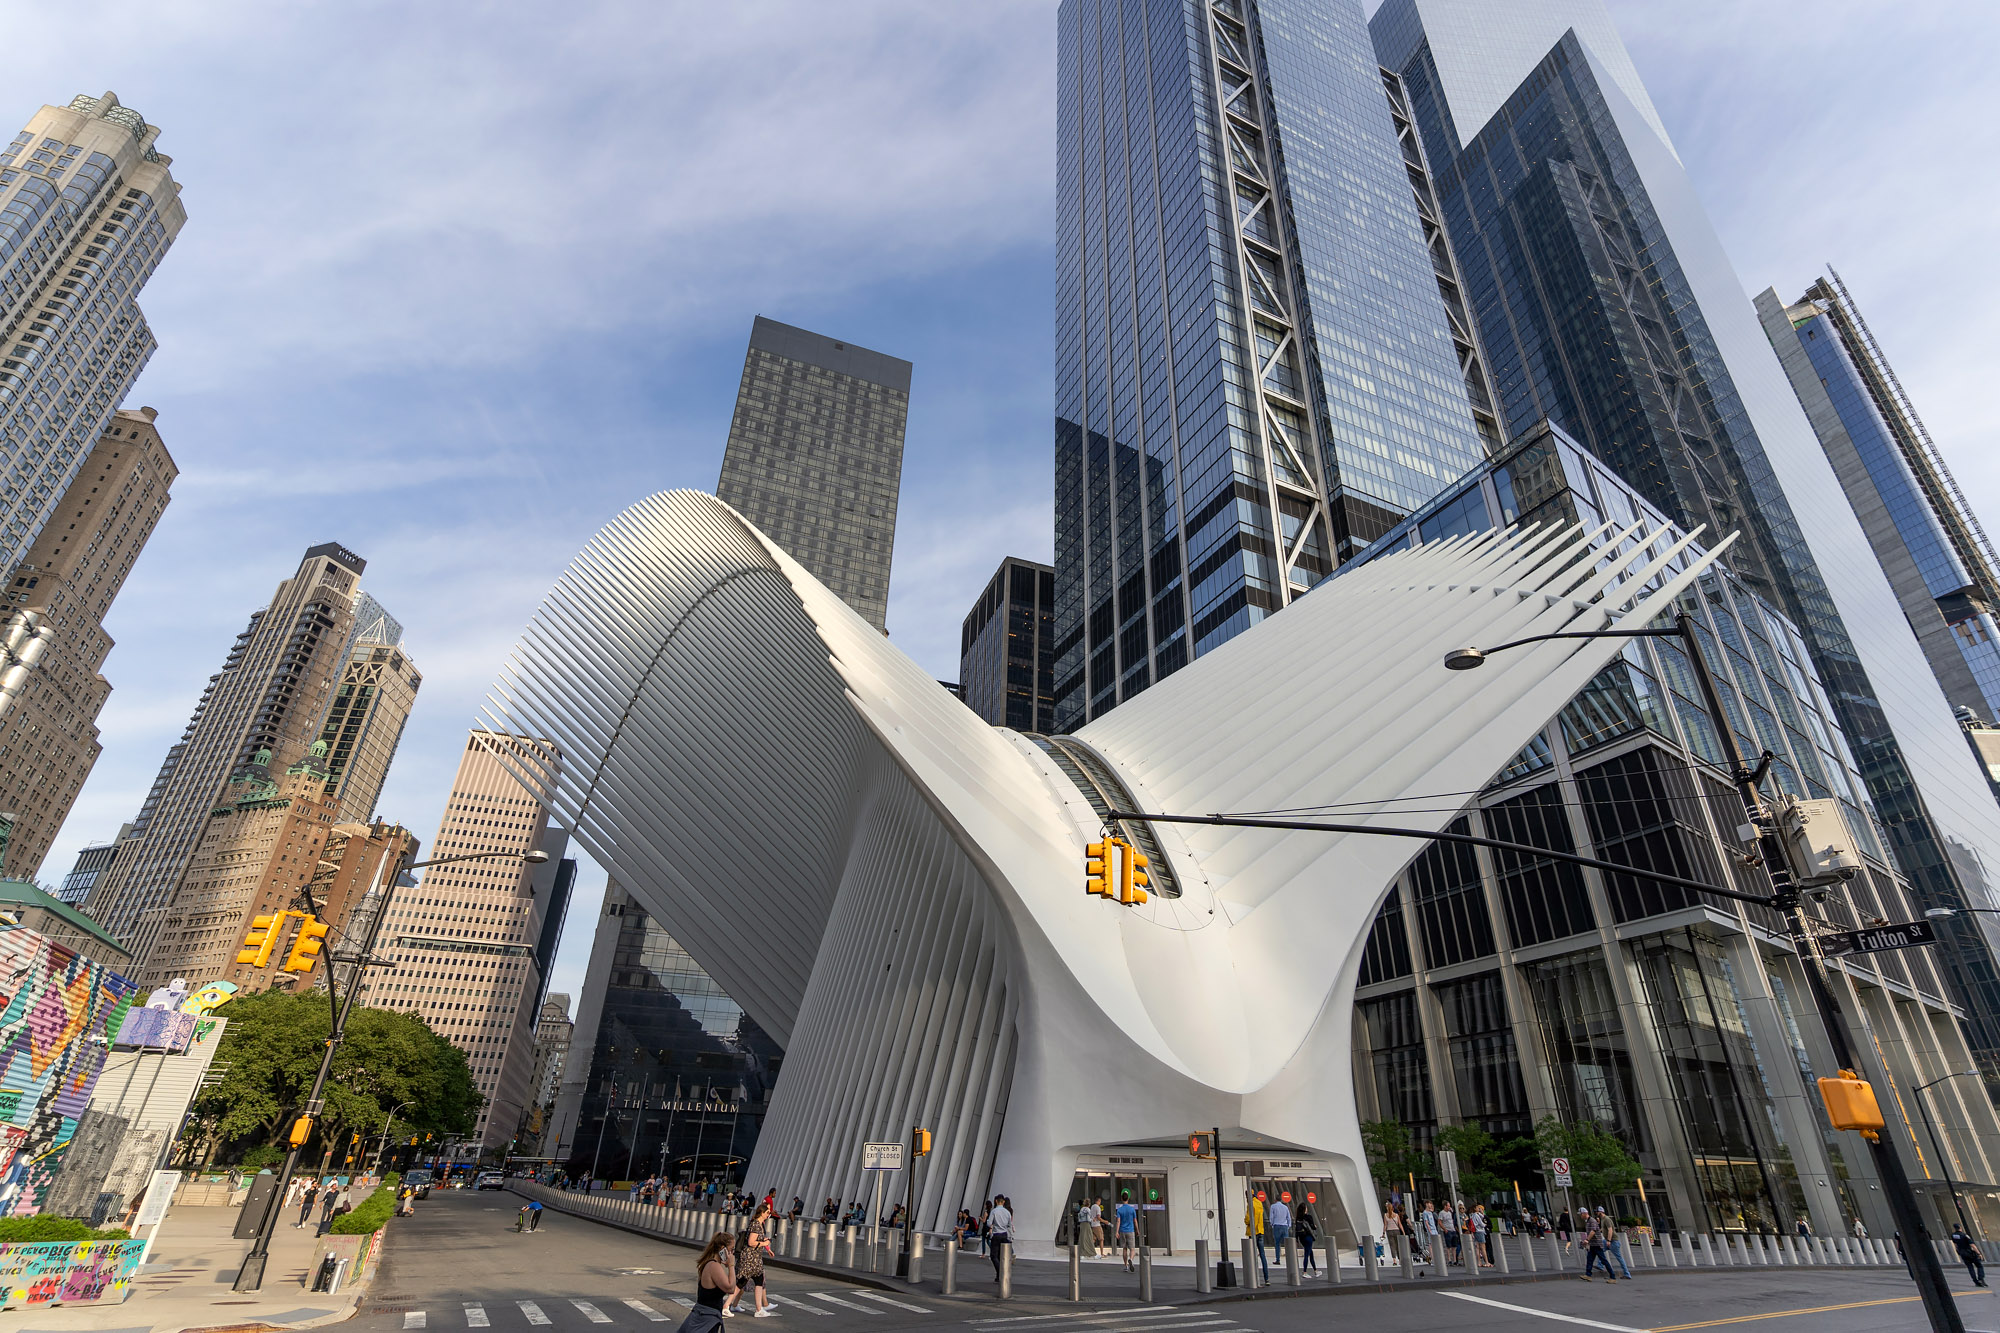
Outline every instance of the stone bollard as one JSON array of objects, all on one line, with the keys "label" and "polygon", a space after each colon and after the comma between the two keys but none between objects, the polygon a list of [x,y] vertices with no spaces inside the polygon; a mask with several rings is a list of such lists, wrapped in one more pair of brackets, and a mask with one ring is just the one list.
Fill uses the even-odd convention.
[{"label": "stone bollard", "polygon": [[1548,1242],[1551,1271],[1560,1272],[1564,1269],[1562,1242],[1560,1238],[1555,1232],[1551,1231],[1545,1238]]},{"label": "stone bollard", "polygon": [[956,1293],[956,1266],[960,1247],[955,1240],[947,1244],[944,1254],[943,1272],[941,1288],[941,1294],[949,1296]]},{"label": "stone bollard", "polygon": [[1153,1284],[1153,1268],[1149,1245],[1140,1245],[1139,1250],[1139,1275],[1140,1299],[1142,1303],[1152,1303],[1154,1299]]},{"label": "stone bollard", "polygon": [[1431,1248],[1431,1257],[1433,1274],[1441,1278],[1450,1276],[1449,1259],[1444,1236],[1441,1234],[1434,1238]]},{"label": "stone bollard", "polygon": [[1011,1244],[1001,1244],[997,1247],[999,1262],[998,1299],[1005,1300],[1011,1299],[1012,1291],[1013,1249]]},{"label": "stone bollard", "polygon": [[1255,1265],[1255,1252],[1253,1239],[1247,1236],[1240,1241],[1241,1261],[1244,1275],[1241,1284],[1243,1289],[1251,1290],[1261,1285],[1258,1280],[1258,1271]]},{"label": "stone bollard", "polygon": [[1642,1239],[1643,1249],[1648,1261],[1648,1266],[1656,1269],[1660,1266],[1656,1246],[1657,1236],[1648,1235]]},{"label": "stone bollard", "polygon": [[1369,1235],[1361,1235],[1360,1240],[1360,1249],[1363,1261],[1363,1267],[1366,1280],[1372,1283],[1380,1281],[1380,1264],[1376,1246],[1376,1239]]},{"label": "stone bollard", "polygon": [[1210,1242],[1204,1238],[1199,1238],[1194,1242],[1195,1291],[1199,1294],[1211,1293],[1213,1275],[1211,1267]]},{"label": "stone bollard", "polygon": [[1527,1232],[1521,1233],[1525,1272],[1534,1273],[1538,1271],[1534,1245],[1535,1237]]},{"label": "stone bollard", "polygon": [[1505,1275],[1510,1274],[1510,1263],[1507,1252],[1507,1237],[1497,1232],[1489,1232],[1489,1247],[1493,1257],[1496,1274]]},{"label": "stone bollard", "polygon": [[1402,1277],[1406,1280],[1415,1280],[1415,1268],[1414,1247],[1412,1239],[1408,1234],[1399,1232],[1392,1238],[1401,1269]]},{"label": "stone bollard", "polygon": [[1288,1235],[1284,1243],[1284,1259],[1288,1285],[1293,1288],[1299,1287],[1301,1283],[1298,1248],[1296,1238]]},{"label": "stone bollard", "polygon": [[1676,1268],[1680,1266],[1679,1261],[1678,1249],[1672,1235],[1664,1233],[1660,1237],[1661,1247],[1666,1253],[1668,1267]]},{"label": "stone bollard", "polygon": [[1068,1247],[1069,1300],[1078,1303],[1081,1299],[1080,1238],[1073,1234]]}]

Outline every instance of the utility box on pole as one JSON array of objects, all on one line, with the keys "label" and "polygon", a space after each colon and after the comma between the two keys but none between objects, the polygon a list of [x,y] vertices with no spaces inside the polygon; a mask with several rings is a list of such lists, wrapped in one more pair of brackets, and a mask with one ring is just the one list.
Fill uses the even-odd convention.
[{"label": "utility box on pole", "polygon": [[1780,809],[1780,826],[1788,859],[1800,884],[1827,883],[1852,877],[1863,865],[1858,848],[1837,799],[1792,800]]}]

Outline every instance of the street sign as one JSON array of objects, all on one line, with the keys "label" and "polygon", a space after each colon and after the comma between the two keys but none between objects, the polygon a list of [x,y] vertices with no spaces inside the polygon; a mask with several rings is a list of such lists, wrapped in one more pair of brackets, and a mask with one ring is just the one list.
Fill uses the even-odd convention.
[{"label": "street sign", "polygon": [[1551,1158],[1550,1169],[1553,1185],[1560,1187],[1569,1187],[1573,1184],[1569,1160],[1563,1157]]},{"label": "street sign", "polygon": [[899,1142],[885,1143],[863,1143],[864,1156],[863,1171],[890,1171],[902,1169],[904,1165],[905,1145]]},{"label": "street sign", "polygon": [[1231,1164],[1233,1174],[1239,1177],[1262,1177],[1265,1173],[1265,1166],[1262,1160],[1240,1160]]},{"label": "street sign", "polygon": [[1455,1183],[1459,1177],[1459,1168],[1458,1161],[1455,1151],[1448,1149],[1438,1149],[1437,1155],[1440,1173],[1445,1180]]},{"label": "street sign", "polygon": [[1914,921],[1869,928],[1856,931],[1835,932],[1820,936],[1821,947],[1830,955],[1876,952],[1933,944],[1937,938],[1935,928],[1929,921]]}]

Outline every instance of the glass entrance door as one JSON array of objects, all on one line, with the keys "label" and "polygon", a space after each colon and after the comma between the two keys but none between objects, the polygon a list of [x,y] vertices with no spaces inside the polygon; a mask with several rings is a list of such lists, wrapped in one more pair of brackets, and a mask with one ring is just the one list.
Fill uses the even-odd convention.
[{"label": "glass entrance door", "polygon": [[[1060,1243],[1067,1244],[1078,1210],[1086,1201],[1098,1201],[1105,1218],[1106,1245],[1116,1248],[1116,1206],[1127,1197],[1139,1210],[1138,1220],[1140,1243],[1161,1254],[1173,1253],[1169,1220],[1167,1178],[1165,1172],[1124,1172],[1108,1169],[1081,1169],[1076,1172],[1056,1233]],[[1087,1246],[1090,1239],[1087,1232],[1082,1239]]]}]

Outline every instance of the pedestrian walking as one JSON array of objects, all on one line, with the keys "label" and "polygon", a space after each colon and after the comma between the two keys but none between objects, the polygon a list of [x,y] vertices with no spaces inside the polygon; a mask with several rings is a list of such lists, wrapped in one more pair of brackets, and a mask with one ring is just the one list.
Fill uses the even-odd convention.
[{"label": "pedestrian walking", "polygon": [[[1301,1246],[1303,1271],[1309,1274],[1315,1274],[1319,1271],[1315,1257],[1314,1247],[1318,1231],[1318,1224],[1310,1205],[1301,1205],[1295,1228]],[[1330,1256],[1330,1262],[1338,1262],[1338,1254]]]},{"label": "pedestrian walking", "polygon": [[322,1236],[328,1234],[336,1209],[339,1205],[343,1192],[330,1184],[321,1193],[322,1214],[316,1234]]},{"label": "pedestrian walking", "polygon": [[319,1184],[316,1178],[309,1182],[302,1194],[299,1217],[293,1225],[294,1229],[302,1227],[309,1218],[320,1190]]},{"label": "pedestrian walking", "polygon": [[773,1317],[777,1312],[770,1304],[766,1293],[764,1257],[770,1246],[764,1230],[767,1214],[761,1209],[738,1239],[735,1251],[735,1274],[740,1290],[735,1306],[737,1313],[743,1312],[741,1291],[754,1292],[754,1318]]},{"label": "pedestrian walking", "polygon": [[732,1240],[728,1232],[716,1232],[696,1261],[697,1283],[697,1299],[676,1333],[716,1333],[729,1303],[739,1294],[730,1262]]},{"label": "pedestrian walking", "polygon": [[1473,1262],[1492,1266],[1489,1231],[1490,1227],[1484,1204],[1476,1206],[1469,1219],[1473,1246]]},{"label": "pedestrian walking", "polygon": [[1420,1232],[1423,1243],[1426,1262],[1433,1262],[1438,1249],[1440,1232],[1438,1215],[1433,1201],[1425,1199],[1421,1220]]},{"label": "pedestrian walking", "polygon": [[[1389,1245],[1390,1254],[1394,1254],[1393,1238],[1404,1230],[1399,1204],[1390,1203],[1383,1211],[1382,1219],[1384,1240]],[[1412,1235],[1410,1243],[1415,1246],[1415,1239]],[[1366,1256],[1362,1255],[1362,1263],[1366,1264]]]},{"label": "pedestrian walking", "polygon": [[1284,1196],[1280,1196],[1268,1206],[1268,1220],[1273,1249],[1282,1264],[1286,1252],[1285,1246],[1293,1231],[1293,1216],[1292,1211]]},{"label": "pedestrian walking", "polygon": [[982,1256],[988,1253],[990,1241],[991,1214],[993,1209],[993,1199],[984,1200],[978,1224],[979,1252]]},{"label": "pedestrian walking", "polygon": [[1976,1242],[1964,1230],[1962,1226],[1954,1226],[1948,1238],[1965,1266],[1974,1286],[1985,1287],[1983,1258]]},{"label": "pedestrian walking", "polygon": [[1122,1191],[1120,1197],[1120,1202],[1115,1210],[1117,1229],[1116,1236],[1119,1253],[1127,1271],[1134,1271],[1136,1267],[1138,1236],[1137,1229],[1139,1210],[1132,1202],[1130,1191]]},{"label": "pedestrian walking", "polygon": [[1461,1262],[1461,1252],[1459,1222],[1451,1201],[1447,1200],[1443,1207],[1437,1211],[1435,1222],[1436,1233],[1444,1242],[1453,1263]]},{"label": "pedestrian walking", "polygon": [[1602,1264],[1608,1282],[1614,1282],[1618,1279],[1612,1271],[1606,1255],[1605,1238],[1593,1221],[1583,1239],[1587,1253],[1585,1269],[1581,1280],[1589,1281],[1596,1265]]},{"label": "pedestrian walking", "polygon": [[1854,1238],[1864,1240],[1868,1238],[1868,1230],[1858,1215],[1854,1220],[1852,1229]]},{"label": "pedestrian walking", "polygon": [[1012,1215],[1007,1196],[996,1194],[986,1219],[987,1240],[995,1271],[996,1284],[1000,1279],[1001,1267],[1001,1248],[1011,1246]]},{"label": "pedestrian walking", "polygon": [[[1624,1278],[1628,1280],[1633,1277],[1622,1247],[1623,1235],[1615,1220],[1610,1217],[1604,1208],[1599,1206],[1595,1219],[1598,1229],[1605,1239],[1605,1246],[1608,1258],[1616,1259]],[[1608,1261],[1606,1267],[1607,1275],[1610,1271]]]},{"label": "pedestrian walking", "polygon": [[1266,1251],[1266,1227],[1267,1213],[1263,1191],[1254,1191],[1247,1200],[1244,1222],[1246,1234],[1253,1239],[1260,1268],[1265,1282],[1269,1281],[1269,1269]]},{"label": "pedestrian walking", "polygon": [[1094,1257],[1102,1257],[1106,1251],[1104,1231],[1105,1224],[1104,1200],[1100,1198],[1089,1201],[1089,1222],[1092,1238]]}]

